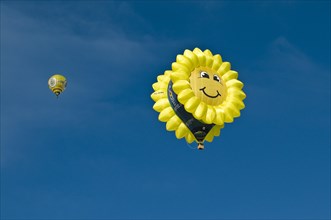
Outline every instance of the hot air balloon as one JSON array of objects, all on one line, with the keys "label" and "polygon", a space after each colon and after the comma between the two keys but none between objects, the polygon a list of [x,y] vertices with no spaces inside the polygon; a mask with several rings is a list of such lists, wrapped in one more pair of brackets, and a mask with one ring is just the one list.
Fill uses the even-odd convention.
[{"label": "hot air balloon", "polygon": [[177,55],[176,60],[171,66],[171,70],[167,70],[161,75],[157,76],[157,82],[152,85],[154,91],[150,96],[155,102],[153,109],[159,113],[158,119],[162,122],[166,122],[166,130],[170,131],[174,131],[177,139],[185,138],[188,143],[198,142],[198,149],[204,149],[204,141],[212,142],[215,136],[219,136],[224,124],[233,122],[235,118],[240,117],[240,111],[246,106],[243,102],[246,96],[242,89],[244,84],[238,80],[238,73],[231,69],[230,62],[223,62],[222,58],[219,54],[213,55],[209,49],[203,51],[196,47],[193,51],[189,50],[185,50],[183,54]]},{"label": "hot air balloon", "polygon": [[51,76],[48,81],[48,85],[50,90],[58,97],[65,89],[67,85],[67,81],[65,77],[64,76],[59,74],[54,74],[56,75]]}]

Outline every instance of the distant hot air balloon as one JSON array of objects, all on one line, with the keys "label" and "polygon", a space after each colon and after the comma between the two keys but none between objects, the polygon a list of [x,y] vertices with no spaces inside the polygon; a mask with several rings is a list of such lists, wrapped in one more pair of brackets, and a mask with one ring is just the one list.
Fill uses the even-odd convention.
[{"label": "distant hot air balloon", "polygon": [[198,149],[204,149],[204,140],[211,142],[215,136],[220,136],[220,130],[224,127],[224,123],[231,123],[235,118],[240,116],[240,110],[245,107],[243,101],[246,97],[245,93],[242,91],[243,83],[237,79],[238,73],[232,70],[229,62],[223,62],[219,54],[213,55],[210,50],[201,51],[198,47],[191,51],[186,49],[183,54],[177,55],[176,62],[172,62],[172,69],[164,72],[164,74],[157,77],[157,82],[152,85],[154,91],[150,96],[155,102],[153,109],[160,113],[158,119],[163,122],[166,122],[166,129],[169,131],[175,131],[175,134],[178,139],[185,138],[188,143],[195,141],[198,143]]},{"label": "distant hot air balloon", "polygon": [[64,76],[59,74],[54,74],[56,75],[51,76],[48,81],[48,85],[51,91],[58,97],[65,89],[67,85],[67,81],[65,77]]}]

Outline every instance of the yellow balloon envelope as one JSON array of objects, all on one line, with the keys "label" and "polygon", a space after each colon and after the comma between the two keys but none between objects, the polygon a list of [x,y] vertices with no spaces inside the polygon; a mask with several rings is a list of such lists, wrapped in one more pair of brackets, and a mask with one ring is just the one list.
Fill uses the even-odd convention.
[{"label": "yellow balloon envelope", "polygon": [[185,138],[188,143],[192,143],[194,141],[198,143],[198,149],[204,149],[204,141],[212,142],[215,136],[220,136],[220,130],[224,127],[224,123],[231,123],[235,118],[240,116],[240,111],[245,107],[243,100],[247,97],[242,90],[244,84],[238,80],[238,73],[231,69],[230,62],[223,62],[221,56],[218,54],[213,55],[210,50],[201,51],[198,47],[193,50],[185,50],[183,54],[177,55],[176,61],[172,63],[171,70],[166,70],[163,75],[157,76],[157,82],[152,85],[154,91],[150,96],[155,102],[153,109],[159,113],[159,120],[166,123],[166,130],[173,131],[178,139]]},{"label": "yellow balloon envelope", "polygon": [[48,81],[48,85],[50,90],[58,97],[65,89],[67,85],[67,81],[65,77],[64,76],[59,74],[54,74],[56,75],[51,76]]}]

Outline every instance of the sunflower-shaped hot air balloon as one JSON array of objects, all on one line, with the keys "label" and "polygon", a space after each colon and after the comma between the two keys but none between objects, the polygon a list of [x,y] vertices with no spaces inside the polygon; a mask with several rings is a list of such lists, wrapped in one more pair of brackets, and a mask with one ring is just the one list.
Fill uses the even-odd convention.
[{"label": "sunflower-shaped hot air balloon", "polygon": [[50,90],[58,97],[65,89],[67,85],[67,81],[65,77],[64,76],[59,74],[54,74],[56,75],[51,76],[48,81],[48,85]]},{"label": "sunflower-shaped hot air balloon", "polygon": [[219,54],[213,55],[210,50],[201,51],[198,47],[193,50],[185,50],[183,54],[177,55],[176,62],[172,62],[172,70],[166,70],[163,75],[157,76],[157,82],[152,85],[154,91],[150,97],[155,101],[153,109],[160,113],[158,119],[163,122],[166,122],[166,130],[173,131],[178,139],[185,138],[188,143],[195,141],[198,143],[198,149],[204,149],[204,140],[211,142],[215,136],[220,136],[220,130],[224,127],[224,123],[231,123],[235,118],[240,116],[240,110],[245,107],[243,101],[246,96],[242,90],[243,86],[242,82],[238,80],[238,73],[231,69],[230,62],[223,62]]}]

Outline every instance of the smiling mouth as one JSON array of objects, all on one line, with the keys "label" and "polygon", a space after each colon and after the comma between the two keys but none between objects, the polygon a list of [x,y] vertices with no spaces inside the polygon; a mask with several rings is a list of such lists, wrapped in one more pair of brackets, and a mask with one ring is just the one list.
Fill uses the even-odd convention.
[{"label": "smiling mouth", "polygon": [[217,91],[219,90],[216,90],[217,94],[214,96],[212,96],[206,93],[205,90],[206,87],[204,87],[199,90],[202,91],[204,94],[205,95],[210,98],[218,98],[216,97],[221,96],[221,94]]}]

